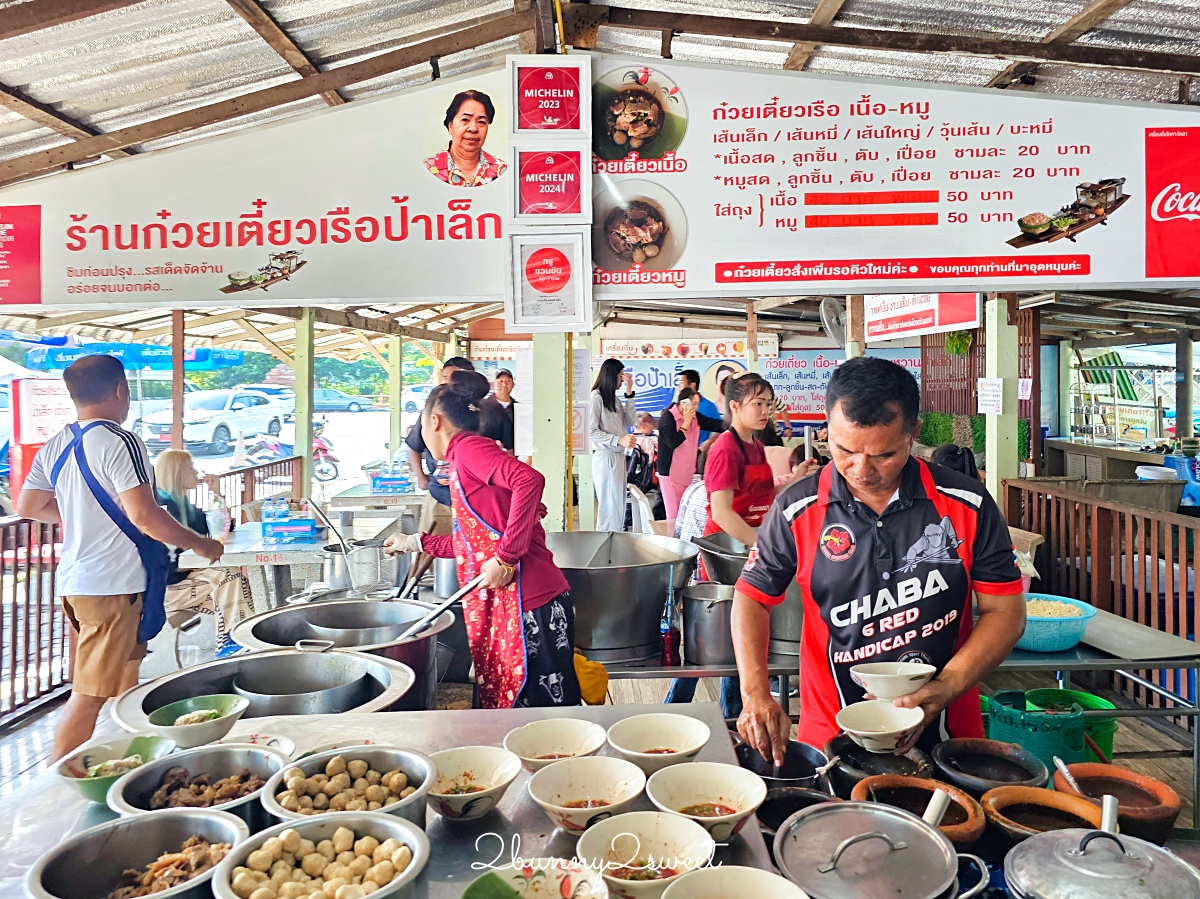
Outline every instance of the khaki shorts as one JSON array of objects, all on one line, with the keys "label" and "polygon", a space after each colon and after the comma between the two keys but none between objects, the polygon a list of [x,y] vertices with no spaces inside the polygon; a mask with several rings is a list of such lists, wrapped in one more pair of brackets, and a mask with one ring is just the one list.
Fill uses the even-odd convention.
[{"label": "khaki shorts", "polygon": [[437,502],[432,496],[427,494],[423,499],[420,520],[418,526],[419,532],[438,536],[451,534],[453,530],[453,515],[450,507]]},{"label": "khaki shorts", "polygon": [[143,659],[147,653],[146,644],[137,644],[137,634],[142,608],[142,593],[104,596],[62,596],[64,609],[78,635],[73,663],[73,691],[86,696],[108,698],[117,696],[121,691],[125,662]]}]

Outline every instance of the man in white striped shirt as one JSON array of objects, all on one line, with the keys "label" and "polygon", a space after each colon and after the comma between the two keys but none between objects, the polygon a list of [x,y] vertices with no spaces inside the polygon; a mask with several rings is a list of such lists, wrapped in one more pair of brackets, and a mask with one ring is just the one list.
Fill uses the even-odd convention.
[{"label": "man in white striped shirt", "polygon": [[[17,499],[17,513],[27,518],[63,525],[63,551],[55,582],[71,625],[72,694],[58,723],[52,759],[60,758],[90,738],[104,701],[137,684],[138,667],[147,650],[137,637],[147,576],[137,548],[103,509],[86,482],[73,453],[68,453],[54,483],[54,468],[75,439],[69,426],[50,439],[38,452]],[[223,552],[222,544],[182,526],[157,504],[148,453],[141,439],[119,427],[129,411],[130,393],[122,365],[115,357],[85,356],[68,367],[63,376],[83,428],[97,421],[82,437],[87,464],[101,488],[113,499],[138,531],[164,543],[193,551],[215,562]]]}]

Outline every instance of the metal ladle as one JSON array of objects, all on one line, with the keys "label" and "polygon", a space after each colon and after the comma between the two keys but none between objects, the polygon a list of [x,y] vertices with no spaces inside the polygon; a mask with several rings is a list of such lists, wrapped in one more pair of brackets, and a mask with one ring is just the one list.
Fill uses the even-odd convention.
[{"label": "metal ladle", "polygon": [[344,557],[348,557],[350,552],[350,548],[347,543],[331,520],[325,514],[317,503],[309,496],[308,501],[310,506],[321,520],[331,531],[342,546]]}]

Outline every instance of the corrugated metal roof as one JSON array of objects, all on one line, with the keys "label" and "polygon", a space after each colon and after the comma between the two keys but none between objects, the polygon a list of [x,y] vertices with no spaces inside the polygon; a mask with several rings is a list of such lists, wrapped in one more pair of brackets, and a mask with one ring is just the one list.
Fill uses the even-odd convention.
[{"label": "corrugated metal roof", "polygon": [[[0,86],[13,87],[85,127],[104,132],[146,122],[301,78],[224,0],[145,0],[114,10],[0,41]],[[469,20],[512,10],[511,0],[258,0],[262,7],[320,69],[337,68],[455,29]],[[1088,6],[1086,0],[846,0],[832,25],[837,26],[1031,40],[1041,40]],[[1005,60],[818,46],[806,68],[815,73],[927,81],[982,86],[1007,66]],[[1196,0],[1134,0],[1080,40],[1089,45],[1200,55],[1200,20]],[[1045,64],[1035,74],[1035,84],[1017,89],[1173,103],[1179,84],[1173,76]],[[816,0],[616,0],[613,5],[639,9],[796,23],[808,22]],[[784,42],[739,40],[683,34],[673,38],[672,53],[676,59],[781,69],[791,48]],[[0,107],[0,160],[23,156],[66,143],[69,139]],[[322,108],[323,99],[315,97],[133,148],[149,151]],[[354,100],[417,86],[431,80],[431,66],[423,63],[341,90],[343,98]],[[602,27],[597,50],[657,58],[661,49],[659,33]],[[520,47],[516,37],[440,59],[441,74],[449,76],[493,65]],[[0,0],[0,11],[19,4]]]}]

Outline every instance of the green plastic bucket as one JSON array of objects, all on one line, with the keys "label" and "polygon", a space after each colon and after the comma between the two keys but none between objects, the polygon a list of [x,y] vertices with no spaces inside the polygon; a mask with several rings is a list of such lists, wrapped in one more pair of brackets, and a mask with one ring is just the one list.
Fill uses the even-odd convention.
[{"label": "green plastic bucket", "polygon": [[[1083,710],[1115,710],[1116,706],[1112,702],[1086,692],[1048,688],[1026,692],[1026,698],[1029,708],[1044,709],[1059,706],[1079,705]],[[1115,735],[1119,726],[1119,720],[1115,717],[1094,716],[1084,718],[1085,731],[1110,760],[1112,759]],[[1095,763],[1101,761],[1089,747],[1087,753],[1087,761]]]},{"label": "green plastic bucket", "polygon": [[1018,744],[1039,758],[1052,771],[1056,755],[1069,765],[1087,760],[1087,751],[1084,739],[1085,727],[1081,706],[1074,704],[1071,711],[1051,713],[1028,705],[1026,694],[1020,691],[1003,691],[992,697],[989,706],[989,737],[994,740]]},{"label": "green plastic bucket", "polygon": [[988,697],[980,692],[979,698],[982,719],[984,738],[989,739],[989,732],[990,701]]}]

